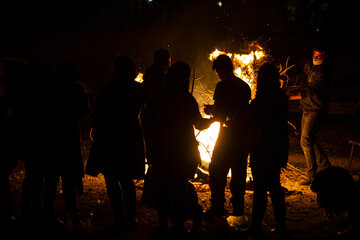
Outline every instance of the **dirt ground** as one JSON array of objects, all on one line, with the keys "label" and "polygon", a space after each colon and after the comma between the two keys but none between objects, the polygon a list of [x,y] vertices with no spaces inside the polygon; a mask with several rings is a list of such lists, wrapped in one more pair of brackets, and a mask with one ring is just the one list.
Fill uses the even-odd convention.
[{"label": "dirt ground", "polygon": [[[318,207],[315,194],[306,186],[300,186],[299,182],[305,177],[305,162],[299,144],[299,136],[292,130],[290,136],[290,145],[289,166],[281,173],[281,184],[286,189],[287,221],[289,233],[285,238],[271,234],[269,230],[275,224],[270,197],[268,202],[268,206],[263,223],[264,234],[266,239],[297,239],[301,240],[330,239],[338,239],[337,234],[345,230],[349,225],[346,213],[330,218],[324,216],[325,211]],[[143,180],[136,181],[138,206],[137,211],[138,222],[137,229],[132,232],[113,235],[105,234],[104,229],[113,221],[113,213],[107,196],[103,175],[96,177],[84,176],[84,194],[78,198],[79,217],[89,225],[85,228],[59,234],[44,235],[44,231],[33,231],[37,237],[43,236],[47,239],[107,239],[142,240],[153,239],[154,234],[157,224],[156,212],[143,206],[140,200],[143,187]],[[347,141],[356,137],[358,126],[350,119],[329,119],[320,132],[319,142],[323,145],[331,163],[336,166],[347,167],[350,150],[350,146]],[[219,219],[214,222],[203,222],[203,231],[196,235],[177,236],[176,239],[248,239],[248,235],[241,230],[251,221],[252,198],[253,192],[249,186],[245,196],[246,215],[249,219],[242,228],[230,228],[225,226],[224,222]],[[20,216],[21,194],[21,184],[25,174],[21,160],[11,176],[11,182],[14,205],[14,217]],[[199,198],[199,202],[206,211],[210,205],[209,200],[210,196],[209,185],[205,182],[194,182]],[[359,154],[356,152],[350,170],[355,179],[360,176],[360,163]],[[62,197],[62,192],[60,186],[56,205],[59,218],[64,216],[64,205]],[[24,232],[20,229],[16,229],[11,238],[6,237],[0,239],[13,239],[17,236],[30,236],[31,232]],[[226,192],[226,207],[231,213],[230,200],[231,195],[227,187]],[[89,142],[84,141],[83,151],[84,159],[88,157]],[[169,236],[168,239],[175,239],[176,236]],[[298,126],[296,119],[294,124]]]}]

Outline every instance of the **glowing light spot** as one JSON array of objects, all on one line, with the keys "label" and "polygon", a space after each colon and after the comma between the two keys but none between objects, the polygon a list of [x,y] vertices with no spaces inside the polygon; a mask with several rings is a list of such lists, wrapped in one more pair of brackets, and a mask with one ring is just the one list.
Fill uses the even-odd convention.
[{"label": "glowing light spot", "polygon": [[137,77],[135,79],[136,82],[142,83],[143,81],[143,73],[138,73]]}]

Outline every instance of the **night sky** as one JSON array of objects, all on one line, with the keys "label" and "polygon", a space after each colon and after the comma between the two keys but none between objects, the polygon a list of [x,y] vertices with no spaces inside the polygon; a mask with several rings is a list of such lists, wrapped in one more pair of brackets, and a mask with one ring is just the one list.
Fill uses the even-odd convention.
[{"label": "night sky", "polygon": [[134,61],[139,72],[152,65],[153,52],[159,48],[168,49],[172,56],[173,61],[184,60],[201,75],[208,79],[209,88],[214,87],[215,76],[211,71],[211,64],[207,59],[208,54],[217,47],[229,51],[239,52],[251,41],[257,40],[273,58],[275,64],[284,63],[289,55],[291,63],[299,67],[305,58],[311,57],[312,44],[316,42],[325,42],[330,46],[334,68],[334,85],[341,85],[359,81],[358,65],[360,66],[356,14],[356,8],[353,1],[309,0],[199,0],[195,1],[187,0],[104,0],[47,0],[35,1],[13,0],[0,2],[0,47],[0,57],[15,57],[29,59],[38,59],[52,64],[57,58],[67,58],[77,66],[79,73],[79,81],[84,82],[96,94],[111,78],[111,64],[114,57],[120,54],[126,54]]}]

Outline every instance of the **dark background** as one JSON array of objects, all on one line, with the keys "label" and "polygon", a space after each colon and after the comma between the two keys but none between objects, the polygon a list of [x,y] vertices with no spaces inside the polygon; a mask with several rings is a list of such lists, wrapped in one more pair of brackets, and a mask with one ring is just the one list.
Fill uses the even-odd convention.
[{"label": "dark background", "polygon": [[[86,85],[89,93],[95,97],[99,92],[111,79],[111,67],[113,59],[120,54],[126,54],[135,62],[138,71],[142,72],[151,65],[154,51],[160,48],[168,49],[172,56],[172,61],[183,60],[189,63],[198,76],[203,76],[204,82],[211,91],[218,80],[212,70],[208,56],[216,47],[231,52],[240,52],[250,41],[258,41],[272,57],[273,63],[284,65],[286,60],[290,55],[289,64],[296,64],[289,73],[291,77],[301,70],[304,58],[311,58],[313,43],[323,42],[330,46],[333,70],[332,89],[333,100],[360,102],[359,76],[360,62],[357,1],[313,0],[222,0],[220,5],[218,0],[82,0],[9,0],[0,2],[0,60],[12,58],[30,60],[39,60],[52,65],[59,58],[67,58],[75,64],[79,72],[79,80]],[[301,180],[300,172],[287,169],[285,175],[289,190],[295,190],[296,194],[286,196],[289,207],[289,228],[296,239],[323,239],[329,235],[336,236],[336,232],[345,230],[348,224],[346,217],[329,219],[324,218],[324,212],[316,207],[316,195],[311,192],[309,188],[298,188],[297,182]],[[351,150],[347,140],[359,137],[359,125],[352,117],[339,115],[330,117],[322,127],[319,140],[334,166],[348,166],[348,157]],[[112,222],[113,214],[107,196],[103,179],[86,176],[85,185],[85,195],[79,199],[80,212],[86,217],[90,211],[95,213],[95,229],[92,233],[97,234],[108,223]],[[155,214],[147,210],[139,209],[139,227],[134,236],[130,234],[123,236],[123,239],[149,239],[156,226]],[[305,164],[296,131],[290,131],[290,163],[300,169],[305,170]],[[14,207],[20,210],[21,198],[21,187],[24,171],[20,163],[20,171],[16,170],[12,179],[15,197]],[[82,151],[84,160],[87,160],[90,148],[89,131],[87,124],[83,134]],[[206,208],[210,206],[208,189],[202,190],[197,189],[201,203]],[[359,149],[352,165],[352,171],[359,175]],[[224,235],[218,236],[206,231],[202,239],[223,239]],[[291,119],[296,127],[300,126],[301,113],[297,112]],[[58,198],[57,210],[60,215],[64,213],[62,199]],[[264,222],[272,223],[274,219],[270,208]],[[70,235],[68,239],[89,239],[88,235]],[[251,209],[252,194],[247,193],[246,206]],[[235,235],[224,238],[231,239],[242,239]],[[29,238],[28,232],[24,232],[24,238]],[[230,199],[229,190],[226,197]]]},{"label": "dark background", "polygon": [[[199,0],[195,1],[185,0],[62,0],[45,0],[35,1],[13,0],[0,2],[0,57],[12,57],[41,60],[51,64],[58,58],[67,58],[75,64],[79,72],[79,80],[87,85],[90,93],[96,95],[103,86],[110,81],[112,60],[119,54],[125,54],[132,58],[140,72],[152,64],[153,52],[159,48],[168,49],[172,56],[173,61],[184,60],[196,69],[197,74],[203,76],[210,90],[215,87],[216,77],[211,71],[211,64],[207,57],[216,47],[229,51],[239,52],[246,47],[248,42],[257,40],[272,57],[275,64],[283,64],[290,55],[289,63],[300,69],[304,59],[311,57],[314,42],[324,42],[330,46],[334,70],[333,81],[335,95],[343,88],[359,83],[358,69],[360,65],[357,29],[358,25],[355,1],[307,0]],[[351,92],[344,95],[359,95],[351,86]]]}]

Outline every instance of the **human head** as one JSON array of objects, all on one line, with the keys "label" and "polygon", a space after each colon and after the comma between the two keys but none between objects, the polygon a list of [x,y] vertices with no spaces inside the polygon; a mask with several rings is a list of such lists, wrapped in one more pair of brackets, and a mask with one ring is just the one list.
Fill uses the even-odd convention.
[{"label": "human head", "polygon": [[190,66],[186,63],[182,61],[179,61],[175,63],[170,67],[166,76],[167,86],[170,88],[188,91],[189,87],[189,81],[191,70]]},{"label": "human head", "polygon": [[339,167],[331,166],[326,169],[319,171],[316,175],[311,185],[311,190],[317,194],[317,199],[320,206],[321,207],[325,208],[326,211],[331,214],[335,213],[336,214],[349,210],[352,201],[352,197],[356,187],[356,184],[349,172],[345,169]]},{"label": "human head", "polygon": [[319,45],[318,45],[313,48],[313,58],[312,56],[313,61],[313,65],[322,65],[326,60],[328,56],[328,50],[325,46]]},{"label": "human head", "polygon": [[114,61],[114,80],[122,79],[127,81],[128,82],[132,81],[135,79],[136,75],[136,68],[135,66],[129,57],[124,55],[119,55],[121,56],[116,57]]},{"label": "human head", "polygon": [[167,71],[171,64],[171,59],[170,54],[167,50],[163,49],[158,49],[154,54],[154,63],[155,65],[160,67],[162,70]]},{"label": "human head", "polygon": [[257,95],[265,92],[272,91],[272,90],[280,87],[280,83],[279,79],[280,77],[278,69],[272,64],[268,63],[264,63],[260,68],[258,72],[257,83]]},{"label": "human head", "polygon": [[227,55],[223,54],[221,55],[219,55],[213,62],[213,64],[212,69],[215,70],[221,80],[224,80],[233,74],[233,64],[231,60]]}]

